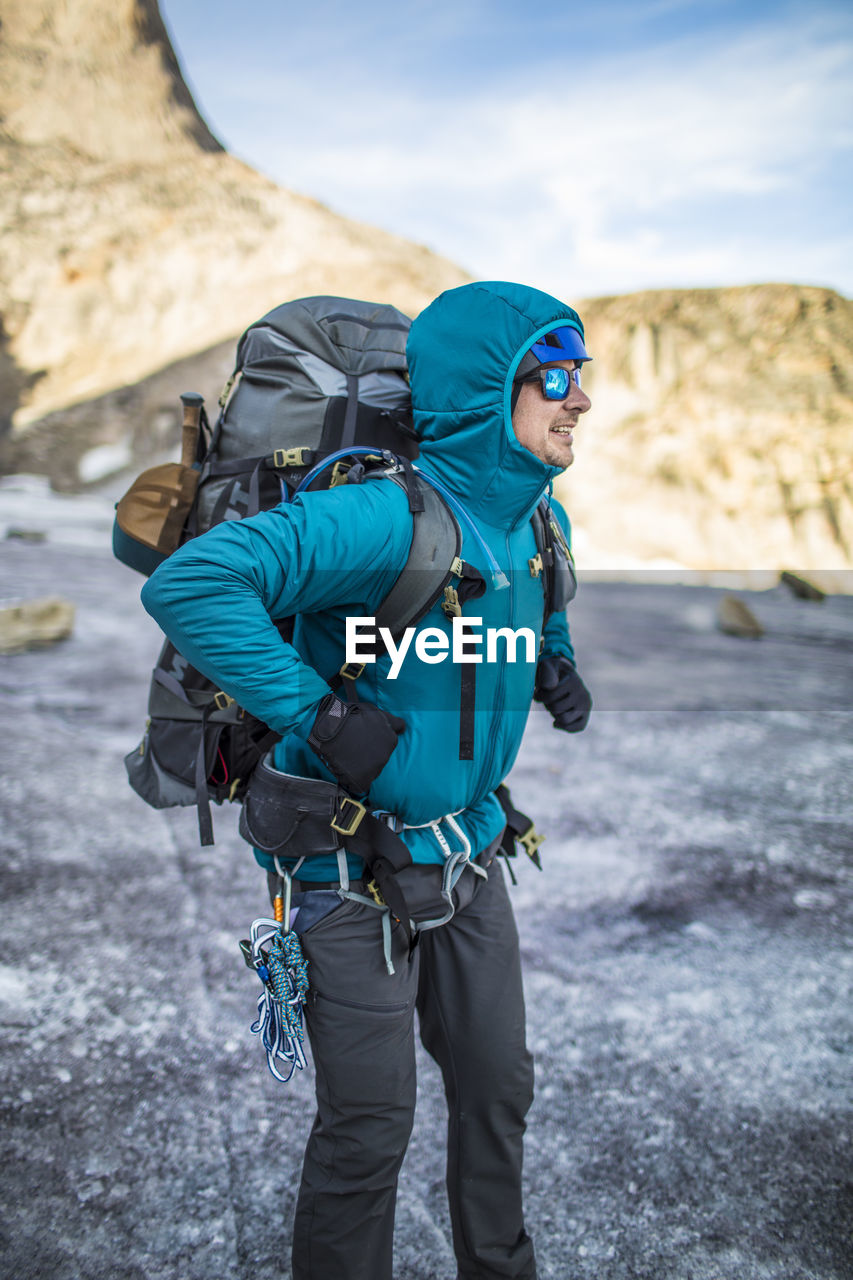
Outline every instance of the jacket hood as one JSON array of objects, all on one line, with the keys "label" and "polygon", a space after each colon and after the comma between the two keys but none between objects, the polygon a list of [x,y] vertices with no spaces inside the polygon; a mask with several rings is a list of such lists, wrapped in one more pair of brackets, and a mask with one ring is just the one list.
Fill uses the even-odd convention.
[{"label": "jacket hood", "polygon": [[550,482],[559,474],[561,469],[547,465],[517,441],[512,425],[510,403],[513,377],[524,354],[533,341],[549,331],[568,324],[585,334],[577,312],[551,295],[526,286],[504,282],[476,282],[443,292],[414,321],[406,344],[416,431],[420,441],[420,465],[441,480],[472,512],[493,525],[510,527],[528,518]]}]

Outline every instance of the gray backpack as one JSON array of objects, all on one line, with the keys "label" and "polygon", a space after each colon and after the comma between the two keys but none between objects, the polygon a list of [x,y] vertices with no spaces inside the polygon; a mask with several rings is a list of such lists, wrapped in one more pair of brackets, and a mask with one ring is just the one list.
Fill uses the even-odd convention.
[{"label": "gray backpack", "polygon": [[[200,471],[196,508],[189,532],[200,533],[223,520],[254,514],[281,501],[285,484],[295,490],[314,466],[332,454],[355,447],[388,450],[400,458],[414,459],[419,451],[412,425],[405,350],[411,321],[393,306],[329,297],[312,297],[280,305],[248,328],[238,343],[236,367],[220,398],[221,411],[211,437],[199,456]],[[343,482],[354,460],[340,458],[329,474],[320,474],[309,487],[324,488]]]},{"label": "gray backpack", "polygon": [[[221,396],[219,417],[211,431],[199,396],[185,394],[184,460],[144,471],[118,505],[113,540],[114,552],[122,562],[148,575],[181,544],[225,520],[243,518],[275,506],[300,488],[321,489],[361,481],[370,469],[385,472],[406,490],[413,519],[413,538],[407,563],[377,614],[377,623],[396,635],[424,615],[462,568],[460,527],[445,501],[412,473],[410,462],[419,453],[412,425],[405,350],[410,321],[392,306],[317,296],[283,304],[249,327],[238,342],[236,367]],[[277,736],[231,700],[166,641],[151,677],[146,733],[138,747],[124,758],[130,785],[151,806],[197,805],[201,844],[214,843],[210,802],[242,801],[255,768]],[[292,632],[291,618],[278,625],[285,640]]]}]

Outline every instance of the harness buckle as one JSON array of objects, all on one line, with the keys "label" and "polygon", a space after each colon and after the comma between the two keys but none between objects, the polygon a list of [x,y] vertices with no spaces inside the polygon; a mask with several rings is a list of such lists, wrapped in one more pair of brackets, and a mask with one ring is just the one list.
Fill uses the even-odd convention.
[{"label": "harness buckle", "polygon": [[528,564],[531,577],[536,578],[543,572],[543,563],[541,553],[537,552],[536,556],[528,560]]},{"label": "harness buckle", "polygon": [[354,681],[361,677],[365,669],[366,663],[345,662],[339,670],[339,675],[345,680]]},{"label": "harness buckle", "polygon": [[351,468],[351,464],[340,458],[333,466],[329,483],[329,488],[333,488],[346,483],[348,473]]},{"label": "harness buckle", "polygon": [[[331,828],[344,836],[352,836],[358,828],[367,811],[366,806],[362,803],[348,796],[339,796],[335,811],[330,823]],[[355,812],[348,820],[345,815],[345,806],[350,806]]]},{"label": "harness buckle", "polygon": [[306,465],[303,456],[307,449],[306,445],[287,449],[280,448],[275,450],[273,454],[273,465],[276,469],[288,467],[300,467]]},{"label": "harness buckle", "polygon": [[531,861],[541,870],[541,860],[539,856],[538,849],[545,840],[546,836],[538,834],[532,822],[530,826],[523,834],[516,836],[518,841]]},{"label": "harness buckle", "polygon": [[224,711],[236,701],[220,689],[214,696],[213,702],[219,710]]}]

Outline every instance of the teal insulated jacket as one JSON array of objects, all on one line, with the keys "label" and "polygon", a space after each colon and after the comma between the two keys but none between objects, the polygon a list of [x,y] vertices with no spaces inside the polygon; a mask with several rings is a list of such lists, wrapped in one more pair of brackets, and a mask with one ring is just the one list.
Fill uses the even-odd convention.
[{"label": "teal insulated jacket", "polygon": [[[407,561],[413,524],[405,493],[391,479],[379,478],[300,496],[247,520],[225,522],[182,547],[157,569],[142,590],[142,603],[183,655],[241,705],[283,736],[273,756],[276,767],[291,774],[332,779],[306,741],[318,706],[345,659],[346,616],[373,617]],[[465,603],[463,615],[483,620],[477,631],[485,638],[487,628],[532,629],[537,655],[543,627],[543,587],[527,566],[537,549],[529,518],[558,472],[519,444],[512,429],[510,406],[512,377],[527,347],[548,330],[569,324],[584,332],[576,312],[549,295],[520,285],[493,282],[466,285],[442,294],[413,321],[407,348],[416,428],[422,445],[417,465],[462,505],[478,535],[462,518],[462,557],[485,576],[486,594]],[[411,643],[394,680],[388,654],[367,665],[357,683],[358,696],[405,720],[407,729],[369,792],[372,807],[394,813],[413,828],[402,833],[415,862],[442,863],[444,854],[428,823],[453,813],[476,854],[501,832],[504,816],[494,793],[514,764],[531,704],[536,668],[521,641],[511,662],[504,639],[497,637],[496,660],[487,662],[485,640],[477,648],[473,759],[459,760],[460,665],[450,659],[424,661]],[[549,619],[541,651],[575,660],[564,614]],[[304,863],[300,879],[336,879],[335,859],[320,858]],[[450,635],[451,623],[437,604],[417,625]],[[292,646],[283,642],[273,621],[297,614]],[[446,825],[441,829],[453,848],[458,839]],[[564,512],[554,503],[568,538],[571,534]],[[352,874],[358,876],[362,863],[351,855]],[[505,581],[493,572],[491,560],[501,568]]]}]

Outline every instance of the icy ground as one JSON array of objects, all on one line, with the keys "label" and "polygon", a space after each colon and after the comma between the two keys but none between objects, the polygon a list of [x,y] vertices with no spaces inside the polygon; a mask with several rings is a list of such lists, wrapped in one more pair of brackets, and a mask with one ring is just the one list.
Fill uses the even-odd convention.
[{"label": "icy ground", "polygon": [[[544,873],[520,864],[514,894],[524,949],[530,1034],[539,1082],[527,1147],[527,1211],[543,1280],[836,1280],[851,1276],[851,822],[853,786],[853,597],[806,605],[778,589],[747,597],[768,631],[758,643],[724,637],[712,625],[719,593],[705,587],[612,584],[584,584],[570,614],[582,667],[598,703],[589,729],[577,738],[556,734],[537,707],[512,779],[515,799],[547,833]],[[191,812],[155,813],[127,789],[121,758],[140,738],[157,631],[138,605],[139,580],[109,555],[110,506],[99,499],[45,501],[38,488],[0,486],[0,527],[55,529],[45,544],[10,538],[0,544],[0,598],[63,592],[78,605],[75,635],[59,647],[0,659],[3,945],[0,961],[3,1276],[23,1280],[266,1280],[287,1277],[290,1224],[300,1153],[311,1120],[311,1072],[282,1087],[269,1077],[250,1027],[257,988],[235,945],[266,904],[263,879],[236,833],[236,812],[216,810],[217,848],[201,852]],[[442,1185],[443,1104],[437,1071],[422,1057],[420,1111],[400,1184],[396,1280],[454,1280]]]}]

